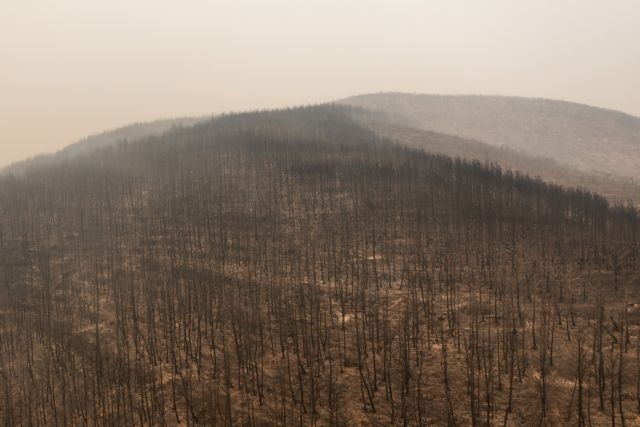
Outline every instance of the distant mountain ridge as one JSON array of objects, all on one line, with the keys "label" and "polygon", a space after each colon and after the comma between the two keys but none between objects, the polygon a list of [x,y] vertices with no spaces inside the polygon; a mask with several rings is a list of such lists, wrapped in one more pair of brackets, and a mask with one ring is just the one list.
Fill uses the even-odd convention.
[{"label": "distant mountain ridge", "polygon": [[[481,96],[418,95],[397,93],[381,93],[348,98],[334,103],[352,106],[347,113],[375,132],[402,145],[419,148],[432,153],[495,164],[507,169],[521,172],[548,182],[574,188],[586,188],[604,196],[614,203],[640,205],[640,119],[626,114],[568,102],[525,98]],[[4,173],[20,175],[46,165],[63,163],[106,146],[161,135],[175,128],[189,127],[205,121],[211,116],[168,119],[133,124],[87,137],[55,153],[41,155],[0,168],[0,175]],[[596,148],[607,145],[606,150]]]},{"label": "distant mountain ridge", "polygon": [[0,169],[0,173],[8,173],[21,174],[32,168],[42,165],[71,159],[81,154],[123,141],[131,141],[150,136],[160,135],[176,127],[186,127],[191,126],[199,122],[206,120],[206,117],[182,117],[184,118],[162,119],[146,122],[134,123],[125,126],[86,137],[73,144],[67,146],[56,152],[38,155],[32,158],[16,162]]},{"label": "distant mountain ridge", "polygon": [[377,93],[346,98],[337,102],[385,113],[398,124],[479,141],[496,146],[503,146],[535,156],[549,158],[578,168],[583,171],[605,173],[640,180],[640,118],[623,113],[570,102],[541,99],[497,96],[429,95],[398,93]]},{"label": "distant mountain ridge", "polygon": [[625,204],[630,203],[640,207],[640,186],[629,179],[601,173],[580,171],[575,167],[563,164],[548,158],[531,155],[502,146],[495,146],[478,141],[405,126],[396,126],[387,123],[383,120],[365,122],[365,125],[382,136],[390,138],[397,143],[414,148],[419,148],[430,153],[445,155],[449,157],[470,160],[477,160],[483,163],[496,164],[507,170],[517,171],[547,182],[573,188],[585,188],[604,196],[616,204]]}]

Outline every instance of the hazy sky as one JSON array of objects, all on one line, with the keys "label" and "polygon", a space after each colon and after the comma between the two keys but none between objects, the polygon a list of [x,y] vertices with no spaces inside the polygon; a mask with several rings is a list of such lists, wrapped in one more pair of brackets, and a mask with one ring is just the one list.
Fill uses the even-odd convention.
[{"label": "hazy sky", "polygon": [[640,0],[429,0],[415,1],[337,0],[223,1],[211,0],[0,0],[0,166],[38,153],[55,150],[90,134],[132,122],[161,118],[320,102],[367,92],[390,91],[455,94],[494,94],[532,96],[570,100],[625,111],[640,117]]}]

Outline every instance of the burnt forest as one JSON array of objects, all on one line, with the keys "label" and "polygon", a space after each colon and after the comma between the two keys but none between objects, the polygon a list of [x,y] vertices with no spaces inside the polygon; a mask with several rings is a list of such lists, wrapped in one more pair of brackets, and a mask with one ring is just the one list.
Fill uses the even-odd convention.
[{"label": "burnt forest", "polygon": [[469,425],[637,425],[640,421],[640,216],[634,204],[614,202],[583,187],[545,181],[496,162],[437,154],[401,143],[370,124],[385,122],[379,113],[340,103],[223,115],[177,124],[158,133],[91,146],[70,155],[61,153],[41,161],[27,162],[0,175],[0,425],[110,426]]}]

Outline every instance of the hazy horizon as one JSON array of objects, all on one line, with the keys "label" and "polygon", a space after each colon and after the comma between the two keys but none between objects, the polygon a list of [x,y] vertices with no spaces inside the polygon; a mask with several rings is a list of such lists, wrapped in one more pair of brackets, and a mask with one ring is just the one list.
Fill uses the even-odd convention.
[{"label": "hazy horizon", "polygon": [[640,33],[638,0],[521,0],[172,0],[5,0],[0,7],[0,425],[242,426],[247,425],[583,426],[640,425]]},{"label": "hazy horizon", "polygon": [[633,20],[640,15],[640,2],[624,1],[608,4],[597,1],[538,2],[534,4],[493,0],[485,2],[405,1],[302,3],[286,0],[265,4],[253,1],[188,2],[142,1],[131,4],[120,0],[107,3],[64,0],[51,4],[38,0],[0,5],[0,46],[3,50],[0,113],[0,167],[41,153],[55,151],[84,137],[131,123],[167,118],[325,102],[363,93],[392,92],[518,96],[565,100],[640,115],[639,83],[640,67],[640,31]]}]

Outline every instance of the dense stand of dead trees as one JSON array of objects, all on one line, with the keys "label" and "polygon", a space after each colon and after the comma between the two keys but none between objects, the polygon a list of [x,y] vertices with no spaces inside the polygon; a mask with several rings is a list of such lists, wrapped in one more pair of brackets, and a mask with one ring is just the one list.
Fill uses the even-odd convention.
[{"label": "dense stand of dead trees", "polygon": [[311,108],[230,116],[135,143],[124,143],[63,164],[35,169],[24,176],[0,178],[0,423],[7,425],[260,425],[341,425],[362,422],[413,425],[482,425],[533,424],[624,425],[640,414],[640,327],[626,306],[640,297],[639,218],[635,210],[610,207],[604,199],[583,191],[567,190],[493,167],[435,156],[389,144],[357,126],[342,107]]}]

